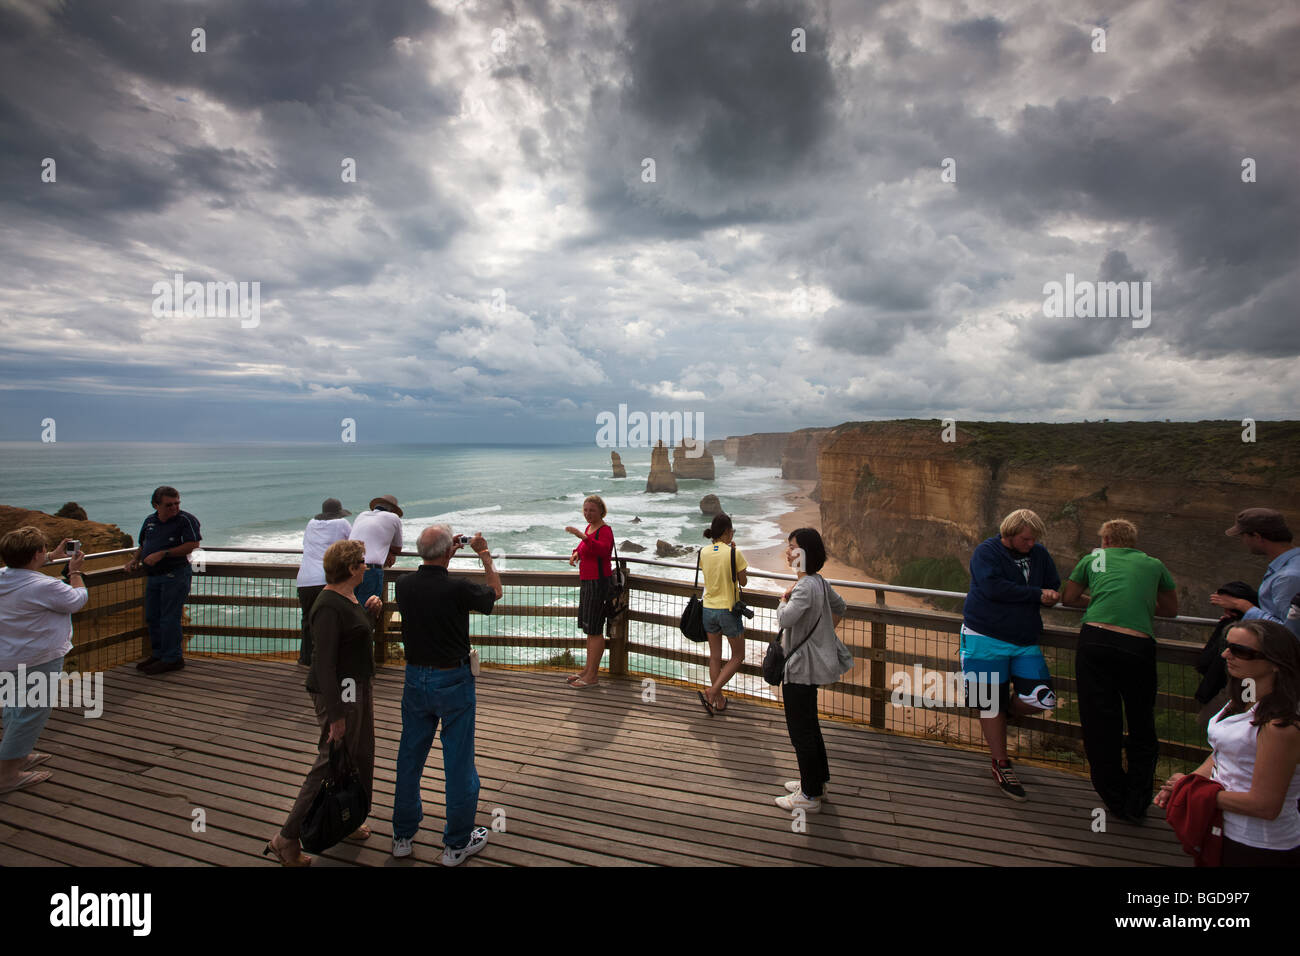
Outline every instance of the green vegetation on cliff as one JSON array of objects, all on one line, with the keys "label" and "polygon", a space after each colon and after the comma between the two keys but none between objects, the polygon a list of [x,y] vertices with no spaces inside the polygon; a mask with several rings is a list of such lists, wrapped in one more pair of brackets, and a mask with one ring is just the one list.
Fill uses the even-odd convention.
[{"label": "green vegetation on cliff", "polygon": [[[1235,475],[1256,477],[1266,482],[1295,475],[1300,467],[1300,421],[1256,422],[1253,442],[1243,441],[1244,426],[1239,421],[1161,422],[1099,422],[1065,423],[957,422],[957,453],[998,469],[1010,465],[1060,466],[1076,465],[1121,477],[1177,474],[1193,480],[1213,480]],[[937,422],[914,422],[938,431],[942,426]]]}]

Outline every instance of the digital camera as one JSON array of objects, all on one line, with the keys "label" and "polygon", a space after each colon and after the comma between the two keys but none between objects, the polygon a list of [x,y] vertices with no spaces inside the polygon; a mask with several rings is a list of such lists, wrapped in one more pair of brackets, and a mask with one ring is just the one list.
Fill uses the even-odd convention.
[{"label": "digital camera", "polygon": [[737,601],[732,608],[732,613],[741,615],[747,619],[752,619],[754,616],[754,611],[742,601]]}]

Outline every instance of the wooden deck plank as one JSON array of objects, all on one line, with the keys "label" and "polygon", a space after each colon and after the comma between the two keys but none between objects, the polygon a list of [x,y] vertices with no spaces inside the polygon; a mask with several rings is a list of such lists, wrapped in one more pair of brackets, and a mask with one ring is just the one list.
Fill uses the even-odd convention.
[{"label": "wooden deck plank", "polygon": [[[496,806],[505,810],[507,825],[471,865],[1119,865],[1188,863],[1163,820],[1141,829],[1116,825],[1109,834],[1092,834],[1090,812],[1096,798],[1086,777],[1020,763],[1031,800],[1012,805],[987,781],[987,755],[829,719],[822,723],[835,777],[823,813],[807,816],[805,833],[792,832],[789,816],[770,804],[784,780],[797,775],[781,709],[733,698],[728,713],[710,719],[689,688],[661,682],[654,703],[642,703],[640,681],[603,679],[600,686],[579,693],[564,685],[561,673],[488,669],[478,683],[477,758],[482,785],[479,818],[484,824]],[[18,865],[253,865],[290,806],[313,758],[317,730],[301,668],[284,662],[198,658],[181,671],[151,679],[128,665],[106,672],[104,716],[89,721],[76,712],[55,710],[42,741],[55,777],[34,789],[0,797],[0,864],[7,850]],[[403,671],[389,666],[376,675],[376,760],[371,841],[337,847],[323,855],[322,865],[400,866],[439,862],[444,795],[439,742],[435,741],[420,786],[426,809],[414,859],[397,861],[388,854]],[[190,811],[197,805],[208,813],[205,833],[192,833]]]}]

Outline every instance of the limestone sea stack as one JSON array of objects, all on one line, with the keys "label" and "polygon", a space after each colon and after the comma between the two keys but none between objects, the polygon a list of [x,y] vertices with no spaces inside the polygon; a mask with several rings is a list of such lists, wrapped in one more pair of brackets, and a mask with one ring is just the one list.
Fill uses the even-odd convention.
[{"label": "limestone sea stack", "polygon": [[646,551],[646,547],[628,539],[623,542],[619,545],[619,550],[631,553],[640,553]]},{"label": "limestone sea stack", "polygon": [[672,470],[667,449],[661,439],[652,450],[651,466],[645,489],[647,493],[658,492],[677,493],[677,480]]},{"label": "limestone sea stack", "polygon": [[706,516],[712,516],[723,512],[720,501],[716,495],[708,494],[701,499],[699,504],[702,514]]},{"label": "limestone sea stack", "polygon": [[612,478],[626,478],[627,476],[625,467],[621,461],[620,455],[615,451],[611,451],[612,473]]},{"label": "limestone sea stack", "polygon": [[[706,449],[697,444],[688,449],[684,438],[682,444],[674,448],[673,459],[673,471],[677,479],[692,479],[715,480],[715,469],[714,458]],[[698,457],[691,457],[691,453],[699,451]]]}]

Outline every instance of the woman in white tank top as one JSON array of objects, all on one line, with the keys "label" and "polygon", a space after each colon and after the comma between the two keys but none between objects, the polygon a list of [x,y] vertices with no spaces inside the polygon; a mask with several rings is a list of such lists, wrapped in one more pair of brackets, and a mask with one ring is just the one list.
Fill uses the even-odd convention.
[{"label": "woman in white tank top", "polygon": [[[1209,725],[1208,736],[1213,752],[1194,772],[1223,784],[1216,800],[1224,815],[1224,842],[1222,862],[1224,866],[1300,866],[1300,644],[1286,628],[1270,621],[1250,620],[1230,629],[1224,654],[1229,677],[1230,701]],[[1174,783],[1184,774],[1174,774],[1154,800],[1158,806],[1165,807]]]}]

